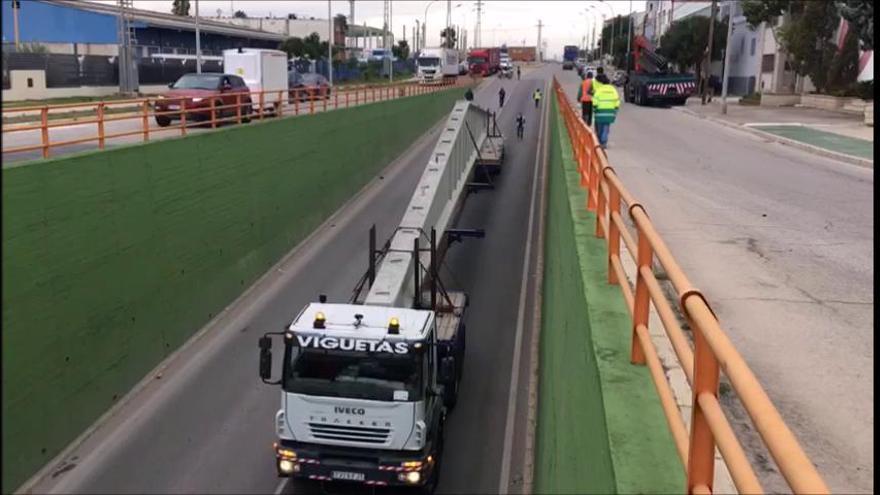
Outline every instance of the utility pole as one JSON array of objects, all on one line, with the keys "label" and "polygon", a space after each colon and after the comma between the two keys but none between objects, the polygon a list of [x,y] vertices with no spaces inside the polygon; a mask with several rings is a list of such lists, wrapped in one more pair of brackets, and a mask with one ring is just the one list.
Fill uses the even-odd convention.
[{"label": "utility pole", "polygon": [[482,7],[483,3],[481,0],[477,0],[476,4],[477,10],[477,14],[475,30],[474,48],[482,48],[481,31],[481,27]]},{"label": "utility pole", "polygon": [[708,75],[711,69],[711,60],[713,45],[714,28],[716,12],[717,0],[712,0],[709,19],[708,39],[707,46],[703,67],[701,71],[701,81],[702,87],[701,104],[704,105],[707,103]]},{"label": "utility pole", "polygon": [[538,30],[537,48],[538,54],[538,62],[543,62],[542,43],[542,30],[543,24],[541,20],[539,19],[537,24]]},{"label": "utility pole", "polygon": [[195,24],[196,46],[196,57],[197,73],[202,73],[201,67],[202,63],[201,62],[200,26],[199,21],[199,0],[195,0]]},{"label": "utility pole", "polygon": [[133,94],[137,89],[138,83],[134,65],[132,43],[131,20],[130,10],[132,7],[132,0],[118,0],[119,13],[118,26],[118,36],[119,42],[118,55],[119,85],[120,93],[125,94]]},{"label": "utility pole", "polygon": [[17,52],[20,47],[19,20],[20,0],[12,0],[13,17],[14,45]]},{"label": "utility pole", "polygon": [[350,0],[349,2],[350,6],[350,13],[348,21],[349,26],[350,25],[354,25],[355,23],[355,2],[354,0]]},{"label": "utility pole", "polygon": [[421,43],[420,44],[421,36],[421,30],[419,24],[420,24],[418,18],[415,21],[415,30],[413,40],[414,38],[414,53],[418,53],[420,49]]},{"label": "utility pole", "polygon": [[625,70],[628,72],[630,69],[630,61],[631,53],[630,55],[633,22],[632,9],[632,0],[630,0],[629,5],[629,17],[627,39],[627,44],[625,61],[626,65]]},{"label": "utility pole", "polygon": [[725,52],[724,63],[722,71],[722,114],[727,114],[727,102],[728,86],[731,46],[731,38],[733,30],[733,18],[735,3],[733,2],[728,2],[729,6],[727,36],[725,46]]},{"label": "utility pole", "polygon": [[328,30],[329,34],[328,39],[328,84],[331,88],[333,85],[333,59],[332,52],[335,39],[334,26],[331,8],[331,0],[328,0]]}]

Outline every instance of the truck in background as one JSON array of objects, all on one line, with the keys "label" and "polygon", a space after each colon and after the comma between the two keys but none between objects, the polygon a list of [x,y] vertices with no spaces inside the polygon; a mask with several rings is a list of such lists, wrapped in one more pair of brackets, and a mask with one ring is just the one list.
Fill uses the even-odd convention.
[{"label": "truck in background", "polygon": [[[269,110],[276,111],[286,100],[288,92],[288,62],[287,55],[284,51],[268,49],[245,48],[223,50],[223,65],[225,73],[237,75],[243,79],[251,92],[255,110],[259,108],[261,112]],[[261,91],[267,92],[260,96]]]},{"label": "truck in background", "polygon": [[499,70],[500,62],[500,49],[496,47],[494,48],[474,48],[469,52],[468,59],[469,69],[472,74],[487,76],[494,74]]},{"label": "truck in background", "polygon": [[456,79],[459,73],[458,51],[453,49],[441,47],[442,48],[426,48],[419,55],[417,59],[417,76],[420,84],[437,84],[442,82]]},{"label": "truck in background", "polygon": [[578,57],[579,51],[579,47],[572,45],[564,45],[563,60],[563,70],[572,70],[575,65],[575,61]]},{"label": "truck in background", "polygon": [[650,105],[656,102],[662,102],[674,105],[684,105],[686,101],[696,90],[696,80],[694,75],[685,73],[672,73],[668,67],[668,61],[663,57],[655,52],[649,40],[640,34],[633,39],[633,52],[634,68],[627,75],[623,84],[624,90],[624,100],[639,105]]}]

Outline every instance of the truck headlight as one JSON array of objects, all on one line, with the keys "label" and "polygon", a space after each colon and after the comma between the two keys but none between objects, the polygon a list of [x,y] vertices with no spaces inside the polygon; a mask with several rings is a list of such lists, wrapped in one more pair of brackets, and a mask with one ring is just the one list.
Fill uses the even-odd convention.
[{"label": "truck headlight", "polygon": [[286,459],[281,459],[278,464],[279,469],[282,473],[289,474],[294,473],[292,472],[298,471],[298,465],[294,461]]},{"label": "truck headlight", "polygon": [[203,101],[204,98],[198,97],[194,97],[196,98],[192,98],[192,102],[194,103],[198,103],[202,101]]},{"label": "truck headlight", "polygon": [[413,484],[418,484],[421,480],[421,473],[418,471],[410,471],[412,472],[402,473],[399,476],[399,480],[406,483]]}]

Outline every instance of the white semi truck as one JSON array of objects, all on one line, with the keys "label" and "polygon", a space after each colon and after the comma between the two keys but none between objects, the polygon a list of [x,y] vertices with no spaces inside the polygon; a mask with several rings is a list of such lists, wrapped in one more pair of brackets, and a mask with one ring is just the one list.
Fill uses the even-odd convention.
[{"label": "white semi truck", "polygon": [[426,48],[419,55],[417,59],[417,75],[419,83],[424,84],[437,84],[450,80],[454,81],[457,77],[459,73],[459,55],[457,50],[442,47],[440,48]]},{"label": "white semi truck", "polygon": [[[328,303],[323,295],[302,309],[283,332],[267,332],[260,340],[260,375],[265,383],[281,385],[281,402],[273,423],[278,439],[274,446],[278,476],[327,481],[351,481],[374,486],[411,486],[431,493],[437,482],[442,453],[446,416],[456,403],[465,350],[465,325],[462,318],[469,302],[466,293],[446,289],[437,274],[449,244],[466,236],[482,236],[482,232],[452,228],[469,190],[486,186],[472,182],[480,148],[490,134],[490,114],[464,100],[456,103],[398,227],[383,248],[376,248],[375,228],[370,230],[368,268],[347,303]],[[284,342],[280,378],[273,380],[272,337]]]}]

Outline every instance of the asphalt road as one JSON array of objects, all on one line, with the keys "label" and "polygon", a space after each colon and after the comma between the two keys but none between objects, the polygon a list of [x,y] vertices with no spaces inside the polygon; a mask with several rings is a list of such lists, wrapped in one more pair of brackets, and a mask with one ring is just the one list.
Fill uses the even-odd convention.
[{"label": "asphalt road", "polygon": [[[255,289],[170,360],[170,365],[73,451],[30,491],[36,493],[318,493],[324,488],[314,483],[287,483],[276,477],[272,448],[274,414],[279,405],[280,389],[262,384],[258,377],[257,339],[264,331],[282,329],[306,303],[315,300],[319,293],[327,294],[330,301],[345,301],[366,267],[367,230],[375,222],[380,240],[389,236],[401,216],[439,134],[439,126],[334,217],[326,227],[307,240]],[[502,174],[495,179],[496,189],[469,196],[457,227],[483,229],[487,237],[458,244],[448,254],[447,286],[469,292],[467,351],[458,405],[449,418],[439,492],[498,492],[512,372],[513,353],[519,312],[532,184],[535,175],[539,109],[535,109],[530,96],[535,87],[545,85],[547,68],[523,74],[523,81],[504,81],[509,101],[498,119],[507,140],[507,157]],[[515,483],[521,478],[522,439],[526,410],[525,382],[521,379],[516,400],[510,476]],[[493,80],[477,92],[476,103],[497,111],[498,80]],[[516,141],[513,120],[519,110],[527,116],[526,139]],[[527,335],[523,334],[521,370],[528,369]],[[530,309],[535,307],[530,295],[523,306]]]},{"label": "asphalt road", "polygon": [[[873,493],[874,384],[873,253],[873,171],[821,157],[681,113],[673,108],[646,108],[624,103],[610,134],[608,153],[610,164],[647,211],[692,282],[706,294],[724,327],[834,493]],[[755,444],[755,435],[746,427],[742,410],[728,398],[726,410],[759,468],[762,484],[769,493],[790,492]],[[577,90],[576,73],[559,71],[572,101]]]}]

